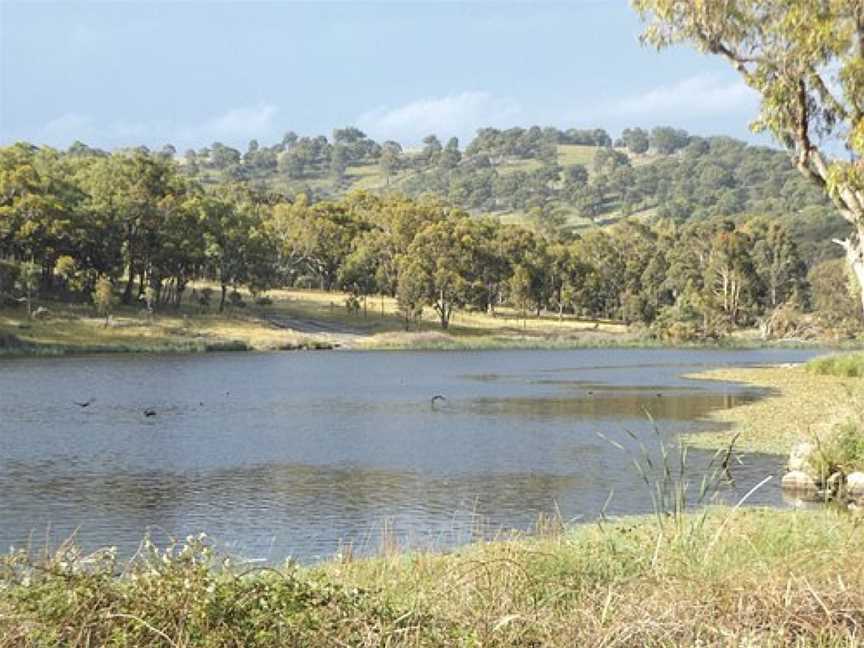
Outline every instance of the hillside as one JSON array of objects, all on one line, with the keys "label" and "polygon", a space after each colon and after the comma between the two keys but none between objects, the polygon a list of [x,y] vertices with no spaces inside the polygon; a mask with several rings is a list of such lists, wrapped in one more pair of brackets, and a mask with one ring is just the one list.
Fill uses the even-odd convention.
[{"label": "hillside", "polygon": [[355,128],[336,129],[331,136],[301,137],[289,132],[280,142],[268,147],[251,141],[245,153],[217,143],[197,151],[189,150],[180,158],[187,174],[207,185],[229,179],[246,180],[264,190],[286,195],[305,193],[314,199],[334,197],[356,190],[403,193],[413,197],[430,192],[470,212],[494,214],[503,222],[534,222],[545,227],[565,228],[577,231],[610,224],[626,217],[648,220],[665,217],[679,222],[693,219],[724,218],[740,221],[758,214],[781,218],[789,224],[808,260],[838,256],[828,241],[845,226],[821,191],[798,174],[783,151],[753,146],[728,137],[701,137],[667,127],[626,129],[616,141],[604,130],[536,128],[482,129],[464,149],[455,137],[444,144],[434,135],[426,137],[421,148],[409,149],[393,141],[377,143]]}]

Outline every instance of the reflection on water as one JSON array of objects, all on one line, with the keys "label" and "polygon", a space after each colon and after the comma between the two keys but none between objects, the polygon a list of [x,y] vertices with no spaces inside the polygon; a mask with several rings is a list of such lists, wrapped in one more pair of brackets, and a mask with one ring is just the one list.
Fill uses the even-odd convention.
[{"label": "reflection on water", "polygon": [[[650,416],[656,419],[680,421],[696,421],[713,410],[732,407],[756,399],[760,393],[755,390],[745,390],[735,393],[680,391],[665,394],[651,391],[614,388],[608,391],[597,391],[585,396],[538,398],[517,397],[504,399],[486,398],[477,399],[468,405],[468,410],[479,414],[505,416],[519,416],[535,418],[567,417],[595,419]],[[620,391],[631,392],[622,395]]]},{"label": "reflection on water", "polygon": [[[680,374],[715,365],[798,361],[808,355],[799,351],[736,352],[587,350],[569,352],[431,353],[362,353],[127,357],[4,361],[0,371],[0,546],[25,543],[29,536],[59,540],[78,528],[79,540],[89,547],[114,543],[128,555],[147,531],[178,535],[205,530],[226,547],[244,555],[278,561],[290,555],[305,561],[334,554],[342,542],[373,549],[386,519],[404,544],[440,547],[470,540],[478,531],[529,527],[540,513],[559,510],[566,519],[595,518],[614,489],[608,514],[650,511],[650,497],[630,461],[642,441],[653,448],[656,440],[646,411],[667,436],[700,427],[707,412],[758,397],[759,393],[733,385],[687,381]],[[724,487],[723,497],[735,500],[782,463],[770,456],[749,456],[734,470],[735,483]],[[773,483],[755,493],[752,502],[782,505],[779,488]],[[711,455],[697,452],[689,455],[695,484]],[[97,400],[85,410],[71,403],[92,396]],[[433,393],[446,394],[447,401],[433,406],[429,399]],[[600,434],[625,446],[625,451],[614,448]],[[158,412],[154,418],[141,414],[149,406]]]}]

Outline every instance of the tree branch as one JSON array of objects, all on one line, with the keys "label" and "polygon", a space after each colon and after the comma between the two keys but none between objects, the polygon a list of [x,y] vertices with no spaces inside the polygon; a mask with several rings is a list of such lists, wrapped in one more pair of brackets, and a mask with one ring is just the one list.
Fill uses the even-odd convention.
[{"label": "tree branch", "polygon": [[[808,69],[809,79],[820,98],[823,103],[842,120],[848,120],[850,116],[847,109],[840,100],[835,97],[828,87],[821,75],[811,66]],[[856,106],[852,108],[856,112],[856,116],[861,116]]]}]

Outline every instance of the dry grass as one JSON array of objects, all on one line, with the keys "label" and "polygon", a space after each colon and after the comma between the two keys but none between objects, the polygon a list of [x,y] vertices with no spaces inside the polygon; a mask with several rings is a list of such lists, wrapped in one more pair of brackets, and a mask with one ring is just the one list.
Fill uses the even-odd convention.
[{"label": "dry grass", "polygon": [[815,375],[798,366],[720,369],[690,376],[697,378],[745,383],[768,390],[767,397],[732,409],[714,411],[710,416],[712,420],[725,424],[728,430],[687,436],[687,443],[695,446],[715,448],[727,445],[734,434],[741,432],[737,443],[738,449],[786,454],[796,442],[826,436],[833,427],[856,414],[855,403],[864,402],[864,381],[828,375]]},{"label": "dry grass", "polygon": [[[857,519],[825,511],[813,512],[714,509],[705,517],[688,517],[660,528],[644,521],[627,521],[517,542],[480,544],[449,555],[419,554],[324,566],[319,572],[338,582],[380,592],[387,602],[438,620],[466,645],[488,646],[777,645],[857,645],[864,629],[864,542]],[[409,645],[440,645],[421,634]]]},{"label": "dry grass", "polygon": [[180,310],[164,309],[151,319],[137,307],[117,307],[108,328],[89,306],[47,302],[51,314],[48,320],[28,321],[22,309],[0,309],[0,353],[25,354],[29,353],[52,354],[91,352],[140,352],[199,351],[215,349],[264,350],[331,345],[368,349],[453,349],[574,347],[599,344],[633,344],[635,339],[621,323],[579,320],[569,316],[562,319],[550,314],[522,317],[511,309],[502,307],[494,317],[484,313],[461,311],[454,314],[449,330],[443,333],[431,308],[427,310],[418,330],[405,332],[394,298],[374,296],[367,299],[367,313],[350,313],[345,306],[347,294],[336,291],[281,289],[268,292],[273,304],[257,307],[246,294],[246,308],[228,308],[220,315],[213,306],[207,313],[187,303]]},{"label": "dry grass", "polygon": [[300,346],[314,342],[309,336],[293,331],[281,329],[260,318],[260,313],[252,309],[248,312],[233,310],[223,314],[199,312],[196,308],[186,307],[179,312],[170,310],[150,318],[136,308],[120,308],[112,318],[111,325],[106,327],[103,318],[94,316],[90,308],[49,302],[50,319],[28,321],[20,310],[0,310],[0,336],[15,340],[16,344],[7,349],[0,345],[0,353],[15,353],[56,354],[90,352],[176,352],[218,350],[270,350]]},{"label": "dry grass", "polygon": [[703,514],[676,517],[661,523],[645,517],[566,530],[546,524],[541,535],[509,541],[475,544],[450,554],[426,553],[404,554],[391,550],[377,559],[335,561],[307,569],[288,566],[275,570],[224,566],[196,539],[166,554],[148,547],[133,565],[119,565],[111,559],[77,556],[70,546],[45,559],[17,553],[0,562],[0,646],[91,645],[140,646],[553,646],[855,646],[864,641],[864,535],[859,518],[829,510],[789,512],[716,508]]}]

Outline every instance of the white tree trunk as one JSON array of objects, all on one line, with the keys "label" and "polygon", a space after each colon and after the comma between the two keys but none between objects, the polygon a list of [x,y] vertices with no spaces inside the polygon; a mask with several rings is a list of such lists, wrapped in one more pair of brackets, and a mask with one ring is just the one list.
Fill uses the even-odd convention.
[{"label": "white tree trunk", "polygon": [[834,242],[843,247],[846,253],[846,260],[854,275],[857,282],[862,311],[864,314],[864,229],[859,229],[858,235],[844,240],[839,240],[835,239]]}]

